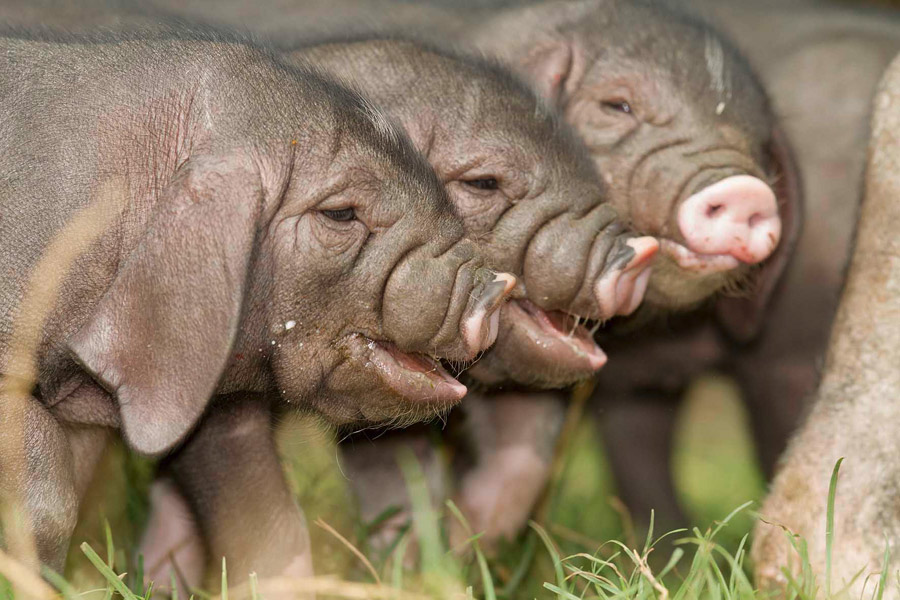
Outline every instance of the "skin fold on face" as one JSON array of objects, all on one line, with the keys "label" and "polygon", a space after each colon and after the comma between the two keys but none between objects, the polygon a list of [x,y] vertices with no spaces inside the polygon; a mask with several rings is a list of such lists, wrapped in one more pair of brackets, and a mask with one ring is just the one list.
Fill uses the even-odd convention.
[{"label": "skin fold on face", "polygon": [[466,235],[484,249],[491,267],[517,274],[520,280],[512,302],[501,312],[497,347],[482,357],[470,373],[482,380],[512,379],[540,385],[564,385],[586,376],[602,366],[606,359],[585,324],[632,312],[640,302],[649,277],[649,264],[658,247],[654,239],[633,237],[617,220],[616,211],[605,200],[605,190],[581,144],[527,88],[496,66],[449,56],[410,42],[377,40],[304,48],[288,54],[289,59],[323,68],[368,94],[404,126],[436,171],[465,226]]},{"label": "skin fold on face", "polygon": [[[741,57],[714,32],[655,3],[608,0],[600,2],[569,2],[554,8],[549,4],[500,16],[472,35],[479,45],[514,63],[559,110],[582,137],[606,183],[610,201],[637,232],[660,237],[660,251],[647,292],[647,305],[665,309],[688,309],[718,291],[734,292],[773,252],[782,238],[782,206],[786,201],[778,187],[783,166],[772,153],[774,120],[760,86]],[[534,35],[524,41],[491,38],[498,23],[506,23],[510,31],[531,31]]]},{"label": "skin fold on face", "polygon": [[[330,162],[313,210],[305,209],[287,199],[271,223],[264,252],[274,257],[267,317],[270,341],[264,348],[275,371],[277,390],[286,400],[309,396],[315,408],[336,423],[404,423],[418,421],[448,409],[462,398],[467,390],[442,367],[441,359],[467,364],[492,345],[498,336],[499,309],[517,282],[513,276],[484,268],[483,250],[463,235],[462,224],[430,166],[410,147],[400,164],[377,163],[358,153],[338,153]],[[404,135],[376,111],[377,125],[405,144]]]}]

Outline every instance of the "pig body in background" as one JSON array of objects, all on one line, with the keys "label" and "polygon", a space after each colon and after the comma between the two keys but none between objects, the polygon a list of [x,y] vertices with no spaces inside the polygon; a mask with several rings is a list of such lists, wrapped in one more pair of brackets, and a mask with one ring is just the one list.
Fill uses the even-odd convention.
[{"label": "pig body in background", "polygon": [[[808,548],[809,563],[818,586],[843,591],[849,584],[848,597],[863,597],[874,593],[875,583],[885,564],[887,550],[892,554],[900,538],[900,520],[897,509],[898,456],[897,425],[900,414],[900,239],[900,143],[900,62],[895,61],[887,71],[875,97],[871,140],[865,176],[865,191],[848,276],[832,331],[822,377],[808,421],[792,440],[782,466],[760,511],[766,520],[757,523],[752,550],[758,584],[763,588],[788,588],[784,568],[798,577],[802,564],[783,528],[801,536]],[[827,555],[826,510],[831,472],[839,458],[843,458],[836,489],[832,556]],[[887,575],[884,598],[899,598],[898,581]]]}]

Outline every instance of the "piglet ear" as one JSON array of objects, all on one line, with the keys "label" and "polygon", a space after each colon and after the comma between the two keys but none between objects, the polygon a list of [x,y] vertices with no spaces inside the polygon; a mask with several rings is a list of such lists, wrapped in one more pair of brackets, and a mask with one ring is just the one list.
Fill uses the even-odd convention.
[{"label": "piglet ear", "polygon": [[750,295],[746,297],[723,297],[717,302],[716,309],[718,320],[728,336],[741,343],[749,342],[758,335],[763,325],[766,311],[793,254],[801,232],[803,216],[803,197],[801,178],[795,162],[793,152],[783,131],[776,127],[773,133],[769,151],[770,158],[777,176],[773,186],[778,200],[779,214],[782,221],[782,234],[780,243],[774,252],[753,274],[749,285]]},{"label": "piglet ear", "polygon": [[249,264],[253,249],[262,202],[260,176],[240,159],[192,159],[162,192],[143,236],[123,264],[113,282],[82,329],[68,343],[76,359],[118,400],[125,438],[135,450],[149,455],[165,452],[181,440],[198,421],[221,376],[239,327]]},{"label": "piglet ear", "polygon": [[551,39],[535,45],[522,60],[520,67],[523,73],[539,94],[550,104],[556,106],[563,104],[566,98],[566,91],[577,86],[577,82],[573,80],[576,76],[576,52],[572,42],[562,39]]},{"label": "piglet ear", "polygon": [[[584,43],[576,31],[588,20],[592,25],[591,30],[600,35],[607,22],[598,19],[612,14],[615,10],[614,5],[600,10],[607,0],[571,0],[563,2],[553,2],[516,4],[505,10],[498,11],[468,34],[467,43],[476,46],[489,55],[499,57],[533,86],[549,105],[562,106],[581,83],[587,67]],[[498,31],[529,32],[521,36],[497,35]]]}]

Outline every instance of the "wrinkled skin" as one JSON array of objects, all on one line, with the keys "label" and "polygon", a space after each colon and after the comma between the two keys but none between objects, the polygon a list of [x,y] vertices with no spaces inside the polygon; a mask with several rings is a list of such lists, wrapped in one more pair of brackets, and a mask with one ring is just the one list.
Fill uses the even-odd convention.
[{"label": "wrinkled skin", "polygon": [[[668,482],[668,443],[674,402],[689,378],[723,359],[727,342],[704,314],[657,320],[657,313],[689,309],[718,292],[714,312],[725,335],[741,339],[753,338],[760,326],[766,305],[785,266],[799,227],[799,186],[789,150],[758,83],[738,55],[707,29],[643,4],[575,2],[507,9],[465,33],[465,40],[504,58],[528,76],[584,138],[594,159],[606,179],[612,201],[637,230],[663,237],[663,255],[654,267],[644,308],[628,321],[611,323],[599,338],[615,365],[601,373],[595,405],[606,409],[618,453],[617,472],[622,477],[638,471],[636,446],[655,459],[663,452],[664,461],[654,467]],[[517,529],[495,520],[493,506],[533,506],[542,488],[537,472],[547,477],[557,428],[543,428],[549,439],[537,441],[514,432],[532,430],[511,416],[527,413],[533,401],[525,394],[491,394],[489,403],[511,418],[489,417],[497,427],[489,432],[469,418],[476,470],[463,474],[458,500],[475,529],[488,532],[481,542],[489,546]],[[776,250],[756,268],[728,257],[684,253],[690,242],[680,227],[683,208],[721,183],[743,176],[755,176],[771,182],[778,199],[782,238]],[[673,495],[655,479],[656,493],[648,494],[652,480],[649,470],[634,486],[641,489],[633,496],[623,491],[638,519],[650,514],[646,502],[652,502],[663,524],[683,524]],[[510,474],[522,469],[497,457],[508,456],[533,465],[519,486]],[[635,396],[646,399],[633,414],[617,418],[614,411],[635,401]],[[487,501],[481,481],[502,481],[496,496]],[[550,402],[547,411],[563,411],[564,403]],[[790,428],[796,415],[788,407],[785,421]],[[562,418],[544,416],[545,423],[560,423]],[[496,444],[495,439],[509,440],[509,447]],[[732,287],[745,290],[733,298]]]},{"label": "wrinkled skin", "polygon": [[[466,235],[478,241],[492,267],[516,272],[521,286],[502,312],[497,346],[479,358],[479,366],[492,365],[534,385],[557,387],[590,375],[606,361],[584,326],[578,326],[574,318],[604,319],[634,310],[650,274],[647,265],[657,246],[654,239],[633,237],[617,222],[615,210],[604,201],[604,188],[582,146],[527,87],[496,67],[470,59],[461,59],[411,43],[392,39],[318,45],[285,53],[289,60],[308,61],[362,91],[404,126],[442,180],[455,207],[464,220]],[[393,460],[394,445],[389,442],[378,452],[392,455],[374,477],[368,444],[345,444],[346,471],[355,485],[367,490],[366,514],[392,499],[403,485],[368,484],[388,477],[403,482]],[[147,533],[145,555],[157,557],[166,554],[159,546],[169,528],[159,519]],[[411,433],[393,435],[418,447],[428,448],[428,439]],[[166,483],[159,485],[156,504],[176,503]],[[614,288],[613,298],[605,290]]]},{"label": "wrinkled skin", "polygon": [[[618,486],[618,492],[640,523],[654,509],[658,528],[671,529],[688,523],[677,504],[671,469],[671,443],[680,400],[692,378],[714,368],[733,375],[742,389],[764,474],[771,476],[788,438],[804,412],[805,399],[814,390],[847,261],[856,215],[868,129],[870,102],[881,73],[900,48],[900,26],[893,15],[825,6],[785,6],[776,2],[749,6],[745,3],[689,0],[686,4],[730,34],[757,71],[773,99],[775,113],[782,116],[783,131],[794,150],[808,216],[796,245],[796,251],[768,304],[763,296],[751,296],[742,307],[750,330],[743,334],[720,301],[716,304],[718,323],[700,313],[655,327],[642,327],[636,319],[629,337],[601,342],[612,358],[609,367],[600,373],[595,402],[603,437]],[[753,339],[752,344],[735,344],[732,339]],[[834,69],[837,64],[854,64],[854,69]]]},{"label": "wrinkled skin", "polygon": [[605,361],[605,355],[594,345],[586,328],[578,322],[607,319],[635,311],[651,274],[647,267],[658,245],[652,238],[635,239],[623,228],[582,145],[528,89],[504,71],[484,62],[452,56],[417,44],[389,39],[317,45],[286,53],[290,59],[306,60],[365,93],[408,131],[415,146],[423,152],[445,186],[456,209],[464,220],[466,235],[478,241],[492,267],[517,274],[520,286],[516,299],[503,308],[498,344],[479,359],[475,370],[492,375],[503,372],[513,380],[540,387],[560,387],[592,375]]},{"label": "wrinkled skin", "polygon": [[[359,7],[367,26],[386,28],[385,18],[430,38],[436,30],[466,47],[474,47],[498,57],[527,77],[581,135],[608,184],[610,200],[638,231],[663,237],[663,255],[657,262],[648,289],[646,307],[628,323],[614,323],[601,338],[601,345],[612,352],[617,367],[602,378],[599,404],[611,412],[627,406],[637,396],[652,400],[643,404],[636,418],[654,423],[652,434],[662,436],[672,426],[675,402],[691,376],[724,361],[730,351],[722,335],[748,341],[758,333],[768,302],[785,267],[799,229],[799,189],[785,137],[779,132],[760,87],[737,53],[710,31],[651,4],[604,1],[550,3],[499,10],[487,6],[482,12],[434,16],[439,7],[381,10],[381,19],[349,0],[342,11],[316,3],[284,7],[274,20],[256,16],[249,26],[283,41],[288,22],[312,34],[319,18],[297,19],[298,13],[353,15]],[[693,202],[703,201],[718,184],[749,176],[762,183],[749,193],[757,199],[776,195],[780,241],[771,256],[772,243],[750,257],[734,248],[710,254],[685,231],[682,211]],[[718,293],[713,310],[721,330],[709,320],[691,316],[688,324],[673,326],[669,317],[656,324],[655,313],[692,309]],[[765,447],[777,447],[797,418],[794,405],[787,405],[769,429],[773,441]],[[646,460],[669,481],[667,444],[642,444],[641,449],[658,449]],[[516,377],[478,364],[470,374],[494,386]],[[615,434],[642,434],[642,426],[625,410]],[[638,518],[649,513],[638,500],[649,497],[638,484],[636,494],[622,490]],[[660,521],[682,524],[672,494],[662,494],[670,499]],[[547,467],[552,441],[534,444],[533,459]],[[228,20],[228,11],[213,14],[194,2],[187,10],[212,20]],[[661,356],[672,369],[646,369],[648,352]],[[490,529],[490,517],[468,514],[476,529]],[[631,458],[636,438],[627,439],[624,446],[617,437],[614,445]],[[497,402],[507,410],[516,410],[518,394]],[[493,476],[500,478],[503,464],[484,454],[482,463],[498,465]],[[493,452],[474,437],[475,454]],[[462,506],[484,505],[483,500],[468,502],[463,491]],[[533,484],[527,496],[536,499],[541,486]],[[521,500],[523,493],[511,485],[504,488]],[[494,437],[511,440],[517,437],[496,431]],[[499,497],[489,504],[502,506],[510,503]],[[734,184],[733,197],[747,190]],[[639,362],[617,356],[626,351]],[[619,475],[629,468],[617,460]],[[503,417],[491,420],[502,428]],[[667,379],[659,385],[657,372]],[[166,7],[176,15],[181,8]]]},{"label": "wrinkled skin", "polygon": [[[528,296],[504,306],[498,345],[481,358],[467,376],[498,381],[510,379],[541,387],[560,387],[589,375],[605,363],[605,355],[592,343],[590,333],[577,324],[581,317],[607,319],[615,313],[632,313],[650,272],[637,276],[629,289],[627,280],[642,268],[648,256],[627,259],[626,273],[616,283],[624,281],[625,303],[614,307],[597,291],[608,277],[608,265],[616,266],[614,239],[624,237],[609,205],[587,157],[564,129],[534,98],[506,74],[471,61],[452,60],[416,46],[384,41],[321,46],[298,53],[366,92],[406,127],[417,146],[425,152],[465,221],[467,234],[484,246],[493,265],[518,274]],[[425,452],[430,444],[425,432],[385,435],[373,446],[362,435],[342,447],[343,466],[359,498],[363,517],[372,519],[394,504],[406,505],[405,486],[387,484],[404,481],[396,462],[397,447],[401,442]],[[383,525],[372,543],[387,546],[409,517],[406,511]],[[525,522],[530,504],[525,502],[520,512],[504,511],[511,523]],[[503,473],[509,479],[539,463],[525,463]],[[522,423],[546,410],[541,405],[516,421]],[[373,462],[381,465],[378,480],[371,476]],[[427,466],[439,469],[443,463],[432,457]],[[521,437],[526,431],[507,424]],[[564,314],[578,314],[578,320],[566,319]],[[554,418],[542,430],[553,429]],[[534,469],[536,481],[542,472]]]},{"label": "wrinkled skin", "polygon": [[[842,590],[854,580],[847,597],[863,597],[873,594],[874,582],[883,565],[886,544],[893,550],[900,539],[900,522],[897,511],[898,447],[896,432],[900,378],[900,247],[896,231],[900,224],[900,146],[896,137],[900,124],[900,62],[895,60],[887,71],[875,97],[872,133],[865,178],[865,190],[852,260],[832,331],[822,378],[811,414],[803,427],[792,440],[781,469],[761,510],[767,521],[757,523],[752,551],[758,585],[766,589],[784,590],[786,580],[782,567],[798,576],[801,562],[778,524],[803,537],[808,544],[810,564],[818,582],[824,582],[826,571],[826,504],[831,473],[837,460],[844,456],[836,491],[831,590]],[[900,598],[897,582],[888,576],[885,598]]]},{"label": "wrinkled skin", "polygon": [[[678,403],[691,378],[713,368],[733,375],[741,387],[764,475],[771,477],[790,433],[799,422],[818,377],[849,254],[861,186],[871,97],[883,70],[900,48],[900,24],[893,16],[819,5],[812,7],[762,3],[754,7],[739,3],[690,0],[688,6],[706,16],[732,36],[763,79],[793,149],[804,189],[806,219],[793,257],[764,315],[764,326],[751,345],[733,344],[722,338],[721,329],[705,321],[686,322],[644,341],[629,341],[627,349],[604,343],[616,360],[616,372],[602,373],[600,381],[603,434],[622,497],[638,518],[655,508],[657,520],[678,527],[686,522],[677,506],[670,468],[670,446],[657,441],[672,438]],[[661,367],[651,374],[643,366],[648,358]],[[835,69],[833,65],[853,63],[854,70]]]},{"label": "wrinkled skin", "polygon": [[[5,451],[26,449],[26,467],[3,481],[6,502],[21,493],[33,525],[40,561],[60,571],[81,496],[111,427],[120,429],[132,450],[152,456],[171,451],[172,472],[203,532],[211,557],[226,556],[238,581],[249,572],[302,574],[310,571],[306,527],[284,481],[271,437],[271,409],[288,403],[319,414],[336,424],[423,419],[456,403],[466,390],[439,367],[436,358],[466,362],[488,347],[496,336],[500,304],[515,284],[514,276],[489,271],[431,168],[400,130],[368,101],[312,73],[282,64],[254,46],[205,34],[158,30],[140,36],[105,39],[103,44],[4,38],[2,98],[16,109],[3,128],[3,213],[0,261],[15,276],[3,278],[0,356],[5,411],[18,399],[22,406],[24,441],[7,413],[1,438]],[[61,292],[39,327],[35,372],[22,349],[22,330],[45,316],[32,314],[31,286],[49,276],[45,262],[79,240],[87,240],[60,281]],[[217,519],[234,524],[226,532],[213,527]],[[248,529],[267,544],[246,543]]]},{"label": "wrinkled skin", "polygon": [[[776,189],[781,217],[778,231],[766,229],[763,247],[747,255],[736,248],[691,250],[678,214],[686,201],[732,175],[747,175],[775,182],[790,166],[773,135],[775,127],[763,93],[737,53],[710,31],[653,3],[612,0],[556,1],[534,4],[519,2],[474,2],[465,14],[442,10],[445,1],[396,3],[383,0],[352,0],[293,2],[271,0],[271,4],[249,10],[237,0],[211,5],[208,0],[181,2],[154,0],[151,5],[161,14],[250,29],[286,46],[323,37],[397,31],[431,42],[437,37],[497,58],[532,82],[536,90],[557,107],[586,143],[609,188],[609,200],[639,232],[664,238],[663,253],[649,285],[647,304],[665,309],[694,307],[715,292],[745,280],[753,270],[748,266],[765,260],[776,246],[787,248],[797,231],[788,190]],[[771,280],[783,263],[775,259],[761,279]],[[773,208],[766,202],[759,215]],[[778,245],[782,233],[787,243]]]}]

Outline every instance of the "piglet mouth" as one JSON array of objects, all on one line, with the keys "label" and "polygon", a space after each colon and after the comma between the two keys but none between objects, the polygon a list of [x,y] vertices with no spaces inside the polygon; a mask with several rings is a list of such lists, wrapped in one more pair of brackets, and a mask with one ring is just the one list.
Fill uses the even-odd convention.
[{"label": "piglet mouth", "polygon": [[703,275],[723,272],[733,270],[742,264],[738,259],[728,254],[704,254],[693,251],[683,245],[668,239],[660,239],[660,249],[662,253],[673,261],[683,270]]},{"label": "piglet mouth", "polygon": [[541,349],[543,355],[554,363],[575,370],[593,372],[604,366],[607,360],[607,356],[594,340],[593,334],[599,324],[592,330],[586,326],[590,323],[577,316],[561,311],[546,311],[526,299],[517,299],[509,302],[507,308],[513,321],[522,327],[527,336]]},{"label": "piglet mouth", "polygon": [[352,334],[348,340],[348,347],[350,358],[360,364],[362,368],[378,377],[388,388],[408,401],[449,405],[457,404],[465,395],[467,388],[451,376],[436,358],[424,354],[404,352],[393,343],[373,340],[361,334]]}]

